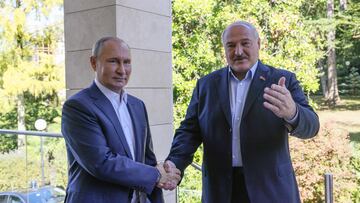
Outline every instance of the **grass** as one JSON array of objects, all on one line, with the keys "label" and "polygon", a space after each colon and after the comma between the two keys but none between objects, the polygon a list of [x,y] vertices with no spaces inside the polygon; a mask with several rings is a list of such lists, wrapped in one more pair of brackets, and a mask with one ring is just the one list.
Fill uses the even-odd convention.
[{"label": "grass", "polygon": [[325,105],[325,100],[321,97],[317,97],[313,98],[319,107],[317,111],[322,126],[327,125],[335,125],[337,128],[345,130],[349,132],[349,138],[354,151],[354,155],[360,156],[360,96],[341,96],[341,103],[334,108],[330,108]]}]

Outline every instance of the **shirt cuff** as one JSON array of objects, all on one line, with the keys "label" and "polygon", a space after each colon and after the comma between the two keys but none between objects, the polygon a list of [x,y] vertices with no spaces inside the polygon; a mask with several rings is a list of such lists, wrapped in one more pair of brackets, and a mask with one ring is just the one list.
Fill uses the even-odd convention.
[{"label": "shirt cuff", "polygon": [[295,125],[297,123],[298,115],[298,108],[296,105],[296,112],[295,116],[291,119],[290,120],[286,119],[284,119],[287,123],[291,125]]},{"label": "shirt cuff", "polygon": [[159,183],[162,176],[159,170],[157,169],[156,169],[158,174],[157,178],[156,183]]},{"label": "shirt cuff", "polygon": [[289,133],[292,133],[293,131],[296,127],[298,123],[299,112],[298,111],[298,106],[296,106],[296,112],[295,116],[291,119],[290,120],[286,119],[283,120],[286,122],[285,125]]}]

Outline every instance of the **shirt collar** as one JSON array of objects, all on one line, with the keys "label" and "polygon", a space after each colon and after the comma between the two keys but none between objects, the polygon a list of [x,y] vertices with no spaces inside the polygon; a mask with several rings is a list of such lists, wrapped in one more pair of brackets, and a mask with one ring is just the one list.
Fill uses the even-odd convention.
[{"label": "shirt collar", "polygon": [[[127,103],[127,96],[128,96],[125,90],[123,89],[121,93],[119,94],[111,90],[103,85],[95,78],[95,83],[100,90],[109,100],[118,101],[124,101],[126,105]],[[121,100],[120,98],[121,96]]]},{"label": "shirt collar", "polygon": [[[256,62],[250,69],[246,74],[244,79],[248,79],[252,80],[253,77],[256,71],[258,64],[258,59]],[[235,75],[232,70],[230,66],[228,66],[229,68],[229,73],[232,77],[234,79],[239,80]]]}]

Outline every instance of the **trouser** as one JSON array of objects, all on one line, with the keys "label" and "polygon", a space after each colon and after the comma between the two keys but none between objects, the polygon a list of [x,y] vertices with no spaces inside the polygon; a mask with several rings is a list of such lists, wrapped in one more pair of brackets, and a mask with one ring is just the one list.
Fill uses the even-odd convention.
[{"label": "trouser", "polygon": [[246,187],[244,175],[242,167],[233,167],[232,194],[232,203],[250,203],[250,201],[248,197],[248,193]]}]

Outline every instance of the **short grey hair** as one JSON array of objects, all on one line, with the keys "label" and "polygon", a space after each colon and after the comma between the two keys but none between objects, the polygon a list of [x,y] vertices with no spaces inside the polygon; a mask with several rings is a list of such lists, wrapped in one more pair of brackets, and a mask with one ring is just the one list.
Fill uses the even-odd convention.
[{"label": "short grey hair", "polygon": [[224,47],[225,45],[225,36],[229,29],[235,26],[242,26],[247,28],[254,33],[255,40],[256,39],[260,38],[259,37],[259,35],[256,28],[255,27],[255,26],[248,22],[244,21],[237,21],[235,22],[234,22],[226,27],[222,34],[222,43]]},{"label": "short grey hair", "polygon": [[125,44],[129,49],[130,51],[130,48],[128,44],[123,40],[117,37],[113,37],[109,36],[107,37],[103,37],[96,41],[94,45],[93,44],[92,52],[92,56],[97,57],[99,56],[103,47],[105,42],[108,41],[112,40],[117,41],[122,44]]}]

